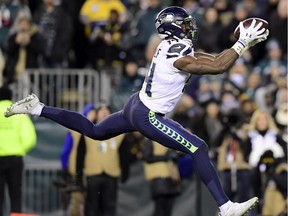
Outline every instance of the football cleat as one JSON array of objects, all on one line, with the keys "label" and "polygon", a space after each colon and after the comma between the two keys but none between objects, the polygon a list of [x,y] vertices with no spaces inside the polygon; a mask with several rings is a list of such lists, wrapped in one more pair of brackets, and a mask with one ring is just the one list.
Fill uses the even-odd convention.
[{"label": "football cleat", "polygon": [[254,197],[243,203],[234,203],[232,202],[228,204],[227,208],[219,213],[219,216],[243,216],[247,214],[252,208],[254,208],[259,201],[257,197]]},{"label": "football cleat", "polygon": [[16,102],[11,105],[4,114],[5,117],[9,117],[14,115],[17,114],[25,114],[36,115],[40,115],[41,112],[43,107],[44,107],[44,104],[40,102],[38,98],[35,94],[30,94],[32,95],[29,95],[23,99]]}]

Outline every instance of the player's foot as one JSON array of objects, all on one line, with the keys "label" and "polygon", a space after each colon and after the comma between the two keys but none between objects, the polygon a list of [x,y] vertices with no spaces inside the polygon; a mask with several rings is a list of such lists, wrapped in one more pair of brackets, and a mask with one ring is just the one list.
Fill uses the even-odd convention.
[{"label": "player's foot", "polygon": [[4,117],[9,117],[16,114],[27,114],[36,115],[40,115],[42,110],[44,106],[44,104],[40,102],[38,98],[35,94],[31,94],[26,97],[25,98],[14,103],[8,108],[4,115],[6,116]]},{"label": "player's foot", "polygon": [[220,216],[243,216],[247,214],[253,207],[255,207],[258,202],[258,198],[256,197],[254,197],[245,202],[241,203],[234,203],[232,202],[228,204],[227,208],[225,208],[225,210],[220,212],[219,215]]}]

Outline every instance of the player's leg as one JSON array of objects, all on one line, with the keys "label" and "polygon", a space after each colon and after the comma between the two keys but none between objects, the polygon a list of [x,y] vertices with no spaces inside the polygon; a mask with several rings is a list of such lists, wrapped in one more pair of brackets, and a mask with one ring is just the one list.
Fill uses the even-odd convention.
[{"label": "player's leg", "polygon": [[196,166],[201,179],[205,184],[208,188],[211,193],[219,206],[223,204],[229,200],[222,188],[217,174],[214,167],[209,158],[208,153],[208,148],[205,142],[182,127],[181,125],[170,119],[164,118],[154,112],[150,111],[147,115],[147,122],[143,124],[141,121],[136,125],[137,129],[145,136],[162,144],[167,147],[187,153],[192,156]]},{"label": "player's leg", "polygon": [[135,131],[134,127],[131,125],[123,115],[122,111],[117,112],[110,115],[99,123],[95,124],[91,122],[85,117],[79,113],[71,111],[53,107],[45,106],[42,111],[40,116],[47,118],[56,122],[68,128],[79,132],[93,139],[100,140],[105,140],[123,133],[128,132]]},{"label": "player's leg", "polygon": [[36,95],[32,94],[21,100],[16,102],[5,112],[5,116],[9,117],[16,114],[28,114],[35,115],[47,118],[60,124],[65,127],[83,134],[93,139],[102,140],[108,139],[115,136],[126,132],[130,132],[135,130],[133,126],[126,119],[121,111],[112,114],[105,119],[99,123],[95,124],[95,125],[91,122],[84,116],[79,113],[55,107],[45,106],[41,103]]},{"label": "player's leg", "polygon": [[145,112],[145,108],[141,114],[135,115],[133,117],[136,129],[142,133],[143,135],[164,145],[164,146],[190,154],[193,158],[199,175],[204,184],[205,184],[217,203],[221,211],[220,215],[225,216],[232,215],[239,216],[244,215],[252,207],[256,204],[258,200],[257,198],[253,198],[244,203],[239,204],[231,202],[223,190],[217,173],[208,155],[208,148],[205,142],[182,127],[182,126],[170,119],[164,118],[162,116],[151,111]]}]

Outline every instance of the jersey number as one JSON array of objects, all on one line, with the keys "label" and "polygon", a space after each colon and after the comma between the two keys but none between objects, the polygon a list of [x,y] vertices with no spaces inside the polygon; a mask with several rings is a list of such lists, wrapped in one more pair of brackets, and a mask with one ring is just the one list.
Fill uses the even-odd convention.
[{"label": "jersey number", "polygon": [[147,83],[145,91],[148,96],[150,97],[152,96],[151,89],[152,81],[154,74],[156,64],[153,62],[150,70],[149,75],[147,79]]}]

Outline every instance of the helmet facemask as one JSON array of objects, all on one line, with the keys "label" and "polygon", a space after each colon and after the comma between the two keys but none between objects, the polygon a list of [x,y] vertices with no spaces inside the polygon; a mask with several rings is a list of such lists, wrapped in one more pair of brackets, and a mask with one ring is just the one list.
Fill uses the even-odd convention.
[{"label": "helmet facemask", "polygon": [[195,18],[191,16],[184,18],[184,20],[182,22],[181,27],[183,31],[185,34],[185,38],[191,40],[196,41],[198,38],[198,29],[197,27]]}]

